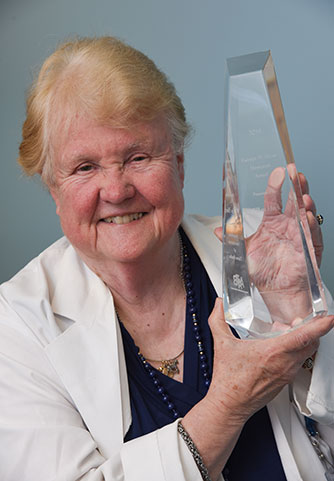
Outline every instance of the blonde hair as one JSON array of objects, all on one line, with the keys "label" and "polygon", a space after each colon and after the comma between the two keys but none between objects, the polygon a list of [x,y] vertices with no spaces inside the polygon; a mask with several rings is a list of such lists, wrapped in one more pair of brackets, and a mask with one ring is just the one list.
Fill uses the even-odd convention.
[{"label": "blonde hair", "polygon": [[99,122],[125,128],[129,127],[137,122],[150,121],[163,112],[170,126],[175,152],[182,152],[185,141],[189,135],[190,128],[186,120],[184,108],[174,86],[147,56],[114,37],[99,37],[97,38],[79,38],[63,43],[44,63],[28,95],[26,119],[23,125],[18,161],[27,175],[40,174],[47,185],[53,184],[52,167],[52,134],[66,131],[77,115],[87,115]]}]

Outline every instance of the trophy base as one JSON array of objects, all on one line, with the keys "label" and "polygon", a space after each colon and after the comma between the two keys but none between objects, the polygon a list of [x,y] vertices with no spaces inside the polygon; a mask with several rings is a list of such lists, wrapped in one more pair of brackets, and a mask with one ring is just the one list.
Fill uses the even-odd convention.
[{"label": "trophy base", "polygon": [[294,324],[294,325],[278,323],[274,323],[271,321],[266,321],[253,316],[251,319],[226,319],[226,321],[231,327],[237,331],[241,339],[269,339],[292,331],[304,324],[323,316],[327,315],[327,310],[318,312],[315,316],[312,312],[310,315]]}]

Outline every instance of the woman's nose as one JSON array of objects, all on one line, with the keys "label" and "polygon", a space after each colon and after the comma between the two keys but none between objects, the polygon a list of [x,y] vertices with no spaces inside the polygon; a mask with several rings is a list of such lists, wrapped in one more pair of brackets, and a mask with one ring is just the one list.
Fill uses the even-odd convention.
[{"label": "woman's nose", "polygon": [[117,172],[113,171],[104,173],[100,190],[100,196],[101,200],[112,203],[118,204],[128,199],[133,197],[135,194],[135,188],[133,184],[126,174],[122,172]]}]

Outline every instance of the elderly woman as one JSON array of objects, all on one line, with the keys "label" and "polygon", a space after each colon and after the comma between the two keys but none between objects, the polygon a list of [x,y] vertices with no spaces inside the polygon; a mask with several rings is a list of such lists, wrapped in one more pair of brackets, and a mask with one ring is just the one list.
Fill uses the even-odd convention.
[{"label": "elderly woman", "polygon": [[[324,441],[320,441],[326,460],[319,460],[304,428],[304,413],[327,425],[334,422],[333,382],[325,376],[332,370],[332,333],[319,340],[333,328],[334,316],[320,318],[284,335],[268,340],[241,340],[232,334],[224,319],[221,297],[221,245],[214,232],[218,219],[184,216],[184,145],[189,130],[181,102],[173,86],[146,56],[112,37],[75,40],[64,44],[46,60],[28,98],[19,162],[28,175],[40,174],[54,199],[65,237],[53,244],[0,289],[0,481],[77,480],[137,481],[221,479],[221,472],[226,480],[321,480],[329,467],[331,453]],[[319,227],[314,225],[314,205],[306,194],[314,238],[319,236]],[[313,373],[300,368],[306,359],[317,352]]]}]

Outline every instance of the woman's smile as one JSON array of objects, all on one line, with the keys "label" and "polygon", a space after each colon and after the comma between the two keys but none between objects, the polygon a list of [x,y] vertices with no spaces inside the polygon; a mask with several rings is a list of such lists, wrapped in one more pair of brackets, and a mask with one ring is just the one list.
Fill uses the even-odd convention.
[{"label": "woman's smile", "polygon": [[140,212],[138,213],[134,213],[123,215],[112,216],[102,219],[103,222],[116,224],[120,225],[121,224],[127,224],[134,221],[141,219],[146,213]]}]

